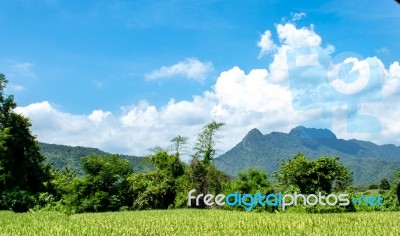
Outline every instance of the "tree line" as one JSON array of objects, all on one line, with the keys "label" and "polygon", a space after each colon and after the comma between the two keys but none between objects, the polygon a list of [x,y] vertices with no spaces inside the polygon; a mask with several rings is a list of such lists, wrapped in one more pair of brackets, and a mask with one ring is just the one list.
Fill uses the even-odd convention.
[{"label": "tree line", "polygon": [[[94,154],[81,158],[84,175],[79,175],[73,170],[66,168],[59,170],[55,169],[49,164],[44,164],[45,159],[40,153],[38,142],[30,130],[31,124],[28,119],[14,112],[16,104],[12,95],[6,95],[4,91],[7,81],[4,75],[0,73],[0,210],[13,210],[18,213],[30,210],[54,210],[69,213],[181,208],[188,207],[187,193],[194,188],[200,195],[237,192],[254,194],[258,192],[265,194],[277,192],[296,192],[306,194],[321,192],[328,193],[342,191],[349,191],[356,194],[349,169],[340,162],[339,158],[325,157],[313,160],[299,153],[286,162],[282,162],[280,170],[273,174],[274,180],[266,173],[253,168],[240,173],[235,177],[229,176],[215,167],[213,163],[219,138],[219,132],[225,124],[221,122],[213,121],[203,127],[192,148],[191,159],[188,164],[181,160],[181,156],[188,151],[188,138],[179,135],[171,140],[171,148],[167,150],[160,147],[153,148],[149,158],[156,169],[143,173],[135,172],[131,162],[123,159],[118,155],[106,155]],[[391,187],[389,183],[382,184],[390,190],[383,192],[388,203],[384,210],[397,210],[394,185],[400,180],[400,172],[397,172],[397,178]],[[354,206],[345,208],[336,207],[328,210],[333,212],[357,210]],[[269,207],[255,209],[262,211],[275,211],[280,209]],[[305,210],[319,212],[327,209],[312,208]],[[207,208],[207,205],[199,205],[198,208]],[[244,209],[237,206],[237,210]]]}]

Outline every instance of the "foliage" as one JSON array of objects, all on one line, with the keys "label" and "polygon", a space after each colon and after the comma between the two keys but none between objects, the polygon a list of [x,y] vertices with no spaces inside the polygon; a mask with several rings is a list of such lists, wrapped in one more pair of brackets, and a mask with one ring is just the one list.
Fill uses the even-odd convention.
[{"label": "foliage", "polygon": [[[227,184],[228,184],[229,178],[225,173],[215,168],[213,164],[204,160],[202,161],[195,156],[191,161],[187,177],[187,184],[185,194],[192,189],[196,189],[197,193],[205,195],[209,193],[213,193],[215,194],[222,193]],[[206,206],[202,201],[199,208],[206,208]],[[193,206],[196,204],[190,204]]]},{"label": "foliage", "polygon": [[161,150],[149,157],[156,168],[156,170],[151,172],[131,175],[128,180],[130,185],[130,189],[132,193],[133,201],[132,207],[135,209],[166,209],[174,206],[175,199],[180,188],[186,167],[184,163],[179,158],[177,154],[170,155],[165,151]]},{"label": "foliage", "polygon": [[199,134],[194,148],[196,152],[196,156],[198,156],[202,158],[206,163],[210,162],[214,157],[216,151],[216,147],[215,147],[218,141],[219,137],[217,133],[225,124],[225,123],[213,121],[204,126],[200,134]]},{"label": "foliage", "polygon": [[321,191],[329,193],[333,190],[339,190],[344,188],[351,183],[351,174],[347,167],[340,163],[338,158],[322,157],[316,160],[311,160],[303,155],[298,153],[292,160],[282,163],[281,168],[276,174],[277,179],[284,185],[294,185],[298,187],[301,193],[315,193]]},{"label": "foliage", "polygon": [[[100,150],[96,148],[82,147],[78,146],[74,147],[70,146],[44,143],[39,143],[40,148],[40,152],[46,157],[46,162],[51,163],[53,168],[59,170],[66,168],[77,173],[78,176],[84,176],[84,171],[82,165],[81,158],[94,154],[97,155],[111,155],[111,154]],[[120,155],[120,158],[127,160],[132,163],[133,169],[135,173],[139,173],[151,171],[155,168],[147,157],[140,157],[124,155]]]},{"label": "foliage", "polygon": [[50,179],[50,166],[43,163],[45,159],[40,153],[38,143],[35,136],[33,136],[30,130],[31,124],[28,119],[14,112],[16,105],[12,95],[4,96],[4,89],[8,81],[3,74],[0,74],[0,194],[5,196],[11,201],[5,201],[11,204],[0,204],[0,208],[8,208],[10,207],[19,211],[23,210],[27,210],[30,204],[30,199],[36,194],[42,191],[47,191],[46,187]]},{"label": "foliage", "polygon": [[399,185],[400,183],[400,171],[397,171],[394,176],[394,180],[389,190],[386,190],[383,196],[384,198],[384,209],[382,210],[395,211],[400,211],[400,193],[398,188],[400,187]]},{"label": "foliage", "polygon": [[268,179],[268,174],[264,172],[257,169],[248,169],[247,171],[239,172],[238,177],[232,180],[230,189],[232,190],[230,191],[236,191],[240,193],[247,193],[254,194],[260,192],[264,195],[268,194],[272,192],[272,186]]},{"label": "foliage", "polygon": [[163,172],[153,171],[155,172],[143,173],[138,175],[134,175],[129,178],[130,183],[134,201],[132,205],[133,209],[137,209],[141,210],[146,209],[166,209],[174,204],[175,197],[176,193],[176,185],[175,181],[167,176]]},{"label": "foliage", "polygon": [[[195,153],[190,163],[188,171],[184,181],[183,192],[186,193],[192,189],[196,190],[198,194],[203,194],[203,196],[209,193],[221,193],[227,185],[229,178],[225,173],[215,168],[214,164],[211,161],[214,157],[216,150],[216,145],[220,137],[217,132],[225,125],[225,123],[213,121],[204,126],[198,137],[194,147]],[[187,197],[181,194],[177,200],[177,205],[182,206],[187,202],[183,200]],[[203,201],[199,207],[204,209],[206,206]]]},{"label": "foliage", "polygon": [[158,171],[166,172],[168,174],[172,176],[170,177],[177,177],[183,175],[185,166],[180,160],[178,156],[176,155],[170,155],[166,152],[165,151],[161,151],[157,153],[150,157],[151,162],[152,162]]},{"label": "foliage", "polygon": [[382,190],[389,190],[390,188],[390,184],[388,180],[389,179],[383,178],[380,183],[379,188]]},{"label": "foliage", "polygon": [[22,212],[26,212],[35,205],[36,201],[36,200],[32,194],[26,191],[16,190],[18,191],[11,191],[3,192],[1,196],[0,203],[1,205],[6,206],[13,210],[14,212],[18,212],[18,213]]},{"label": "foliage", "polygon": [[[65,201],[73,206],[76,212],[91,212],[112,211],[119,210],[120,207],[128,205],[132,201],[127,180],[127,177],[133,173],[132,167],[129,161],[120,159],[118,155],[105,156],[91,155],[81,159],[85,173],[85,177],[72,179],[72,185],[67,185],[63,190],[63,187],[59,187],[59,192],[73,190],[65,196]],[[59,183],[62,183],[73,176],[66,175],[58,179]]]},{"label": "foliage", "polygon": [[186,151],[186,145],[189,139],[188,137],[184,137],[184,136],[179,135],[175,137],[171,140],[173,150],[175,151],[175,155],[178,157],[184,152]]},{"label": "foliage", "polygon": [[[243,194],[256,194],[259,192],[264,196],[274,192],[273,187],[269,179],[269,175],[266,173],[257,169],[251,169],[253,168],[243,171],[238,174],[238,176],[230,181],[229,186],[225,191],[226,194],[237,192]],[[251,210],[265,210],[272,211],[276,210],[276,207],[272,207],[267,205],[264,207],[258,204]],[[243,210],[246,208],[243,206],[238,208]]]}]

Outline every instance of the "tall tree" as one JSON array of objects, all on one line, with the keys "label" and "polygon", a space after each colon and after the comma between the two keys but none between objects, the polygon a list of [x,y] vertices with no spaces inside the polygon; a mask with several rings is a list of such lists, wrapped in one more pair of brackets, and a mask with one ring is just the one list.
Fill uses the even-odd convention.
[{"label": "tall tree", "polygon": [[35,136],[33,136],[30,130],[31,124],[28,119],[19,114],[15,113],[16,104],[12,95],[6,96],[4,92],[7,82],[4,74],[0,74],[0,157],[0,194],[6,191],[12,191],[16,190],[25,191],[34,194],[45,190],[44,182],[48,181],[50,176],[49,169],[49,165],[43,165],[44,158],[40,153],[38,143]]},{"label": "tall tree", "polygon": [[[221,193],[223,189],[228,181],[228,176],[224,172],[217,170],[213,163],[211,161],[215,155],[216,149],[216,145],[218,142],[219,137],[217,133],[225,124],[225,123],[213,121],[205,125],[202,130],[198,137],[194,147],[195,153],[189,167],[189,170],[187,175],[188,181],[188,190],[195,189],[197,190],[197,193],[205,195],[209,193]],[[206,206],[203,201],[198,207],[205,208]]]},{"label": "tall tree", "polygon": [[183,150],[184,151],[185,150],[185,146],[187,143],[189,138],[184,136],[179,135],[175,137],[171,140],[173,150],[175,151],[176,156],[180,157],[180,153],[181,155]]},{"label": "tall tree", "polygon": [[213,121],[212,122],[204,126],[201,133],[199,135],[195,144],[195,147],[196,155],[201,157],[203,159],[204,163],[208,163],[212,160],[214,156],[216,151],[216,147],[215,147],[220,137],[216,134],[225,124],[226,123]]}]

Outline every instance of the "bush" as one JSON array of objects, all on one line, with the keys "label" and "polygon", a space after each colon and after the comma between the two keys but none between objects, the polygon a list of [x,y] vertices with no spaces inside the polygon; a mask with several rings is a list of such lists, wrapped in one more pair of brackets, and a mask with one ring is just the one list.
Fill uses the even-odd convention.
[{"label": "bush", "polygon": [[16,190],[18,191],[7,192],[3,193],[1,198],[0,201],[0,205],[1,205],[3,209],[11,209],[15,212],[26,212],[31,208],[32,208],[36,205],[37,201],[34,196],[29,193],[26,191]]}]

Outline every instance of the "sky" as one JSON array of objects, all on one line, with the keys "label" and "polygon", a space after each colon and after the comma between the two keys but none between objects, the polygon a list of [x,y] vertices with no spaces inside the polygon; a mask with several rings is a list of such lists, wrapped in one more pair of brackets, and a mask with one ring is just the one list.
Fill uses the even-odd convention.
[{"label": "sky", "polygon": [[[320,1],[221,1],[215,0],[193,1],[174,0],[158,1],[90,0],[82,1],[40,0],[0,0],[0,72],[5,74],[9,81],[6,92],[13,95],[18,105],[16,111],[30,118],[33,132],[41,142],[95,147],[109,152],[136,155],[142,155],[156,145],[167,146],[172,138],[178,135],[188,136],[193,143],[202,126],[213,120],[226,122],[218,149],[222,152],[234,147],[253,127],[265,134],[273,131],[286,132],[299,125],[329,128],[342,138],[358,138],[382,144],[391,143],[400,146],[399,102],[400,94],[400,33],[400,5],[393,0],[373,1],[348,1],[342,0]],[[314,57],[304,56],[304,52],[313,53]]]}]

